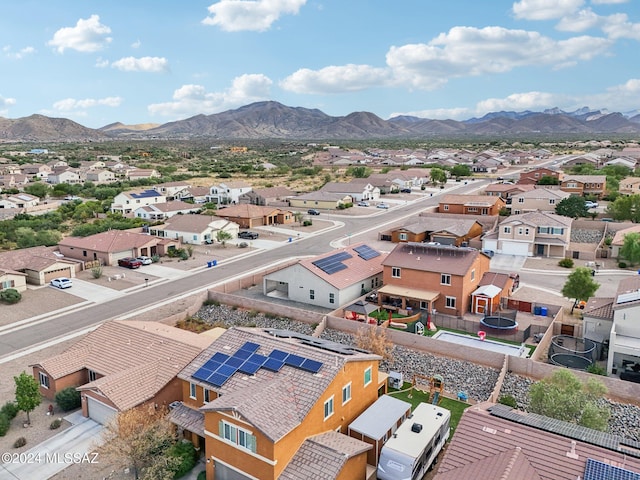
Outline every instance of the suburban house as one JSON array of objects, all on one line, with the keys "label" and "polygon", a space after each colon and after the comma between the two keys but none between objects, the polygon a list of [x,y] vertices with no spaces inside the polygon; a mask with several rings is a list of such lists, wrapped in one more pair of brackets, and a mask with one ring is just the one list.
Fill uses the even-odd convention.
[{"label": "suburban house", "polygon": [[605,166],[615,166],[617,165],[626,167],[634,171],[638,163],[637,159],[629,157],[617,157],[606,162],[605,161]]},{"label": "suburban house", "polygon": [[499,215],[500,210],[505,207],[506,203],[502,198],[493,196],[480,195],[447,194],[439,201],[438,210],[439,213],[459,214],[484,215]]},{"label": "suburban house", "polygon": [[28,209],[37,206],[40,201],[39,197],[25,193],[19,193],[17,194],[9,195],[8,197],[0,200],[0,208],[13,208]]},{"label": "suburban house", "polygon": [[61,170],[56,169],[47,175],[47,182],[51,184],[77,184],[82,183],[82,179],[78,170],[65,167]]},{"label": "suburban house", "polygon": [[341,433],[386,390],[386,375],[379,375],[378,366],[381,357],[349,346],[290,331],[234,327],[225,332],[177,375],[182,381],[183,401],[171,410],[170,417],[185,437],[206,453],[206,479],[257,479],[261,480],[321,478],[347,480],[363,480],[368,477],[367,454],[371,445]]},{"label": "suburban house", "polygon": [[[498,224],[499,216],[468,215],[460,214],[439,213],[435,212],[425,211],[418,215],[418,221],[423,221],[423,219],[447,219],[452,222],[460,220],[474,220],[482,225],[483,235],[494,230]],[[390,238],[380,238],[386,240],[390,240]]]},{"label": "suburban house", "polygon": [[335,310],[341,306],[354,301],[365,293],[376,288],[382,284],[382,265],[385,255],[362,243],[346,247],[337,252],[333,251],[323,255],[300,260],[294,264],[263,276],[263,293],[268,296],[276,297]]},{"label": "suburban house", "polygon": [[202,206],[175,200],[177,201],[169,201],[165,203],[154,204],[137,208],[133,212],[135,217],[146,219],[150,221],[160,221],[174,216],[180,214],[188,214],[200,212]]},{"label": "suburban house", "polygon": [[577,425],[536,414],[515,410],[505,405],[485,403],[466,409],[444,454],[438,463],[438,468],[433,480],[458,480],[462,479],[489,480],[501,479],[510,480],[528,479],[533,480],[563,480],[638,479],[640,470],[640,459],[637,452],[638,444],[632,441]]},{"label": "suburban house", "polygon": [[510,274],[491,272],[485,272],[480,281],[477,288],[472,294],[472,303],[471,312],[477,314],[490,315],[498,311],[501,307],[503,298],[508,298],[519,285],[519,276],[516,274]]},{"label": "suburban house", "polygon": [[376,188],[378,188],[381,194],[396,192],[402,188],[401,183],[398,182],[397,175],[390,173],[385,174],[375,173],[365,178],[352,178],[349,183],[358,184],[369,184]]},{"label": "suburban house", "polygon": [[181,192],[181,196],[182,200],[191,200],[195,203],[206,203],[209,192],[209,187],[203,186],[195,186],[189,188],[185,191]]},{"label": "suburban house", "polygon": [[124,215],[131,214],[138,208],[144,206],[166,203],[166,197],[155,190],[151,189],[143,190],[122,192],[115,196],[110,208],[110,211],[114,213],[120,213]]},{"label": "suburban house", "polygon": [[493,173],[497,172],[499,168],[504,168],[503,163],[499,160],[495,158],[484,158],[476,161],[472,164],[471,169],[474,173]]},{"label": "suburban house", "polygon": [[143,169],[133,168],[126,171],[125,175],[127,179],[131,180],[144,179],[155,178],[159,178],[162,176],[154,169]]},{"label": "suburban house", "polygon": [[86,172],[85,180],[97,184],[107,184],[112,183],[117,181],[115,174],[109,170],[101,169],[103,170],[94,170]]},{"label": "suburban house", "polygon": [[521,172],[519,178],[517,182],[519,184],[531,184],[535,185],[544,177],[553,177],[557,179],[559,184],[563,176],[562,172],[542,167],[544,168],[537,168],[529,170],[530,171]]},{"label": "suburban house", "polygon": [[218,216],[238,224],[242,228],[252,228],[257,226],[281,224],[290,224],[294,222],[295,218],[293,212],[275,207],[244,204],[239,204],[220,209],[216,212]]},{"label": "suburban house", "polygon": [[25,175],[31,177],[35,177],[39,179],[46,179],[52,171],[51,167],[46,164],[25,164],[21,166],[21,172]]},{"label": "suburban house", "polygon": [[353,204],[354,200],[352,196],[347,194],[337,193],[319,190],[289,198],[290,207],[306,209],[310,208],[323,209],[337,209],[342,205]]},{"label": "suburban house", "polygon": [[[614,313],[613,307],[616,303],[616,297],[592,297],[587,302],[582,312],[582,338],[590,340],[595,343],[596,347],[595,358],[602,358],[603,353],[608,355],[608,346],[610,342],[611,333],[613,329]],[[612,368],[618,369],[618,365],[612,362]],[[618,373],[611,371],[610,373]]]},{"label": "suburban house", "polygon": [[216,239],[219,231],[225,231],[233,238],[237,237],[239,230],[238,224],[221,217],[202,215],[177,215],[170,218],[162,225],[150,227],[150,234],[158,237],[170,239],[179,239],[182,243],[199,245],[213,243]]},{"label": "suburban house", "polygon": [[27,274],[20,272],[4,268],[0,268],[0,291],[6,289],[14,289],[19,292],[23,292],[27,290],[26,284]]},{"label": "suburban house", "polygon": [[80,164],[80,168],[84,170],[98,170],[106,168],[104,161],[100,159],[95,159],[97,160],[85,161],[81,161]]},{"label": "suburban house", "polygon": [[584,196],[591,195],[600,198],[606,194],[606,175],[567,175],[562,180],[560,189],[566,192],[577,195]]},{"label": "suburban house", "polygon": [[587,154],[576,155],[564,160],[561,166],[569,168],[577,166],[589,165],[597,169],[601,167],[601,159],[599,155],[591,153],[585,153]]},{"label": "suburban house", "polygon": [[288,206],[288,201],[290,198],[295,196],[295,193],[286,187],[282,186],[274,187],[259,189],[254,189],[239,196],[239,203],[244,204],[249,204],[263,206],[271,205],[272,206]]},{"label": "suburban house", "polygon": [[468,242],[474,238],[480,237],[483,231],[482,226],[479,222],[473,219],[466,218],[458,219],[449,219],[441,217],[437,218],[423,218],[419,217],[415,222],[391,230],[391,241],[395,243],[402,242],[430,242],[439,243],[445,245],[453,245],[460,246]]},{"label": "suburban house", "polygon": [[[76,262],[63,258],[50,247],[38,246],[10,251],[0,252],[0,269],[10,272],[18,272],[25,275],[26,284],[37,285],[46,285],[53,279],[57,277],[66,277],[70,278],[74,277],[78,266]],[[15,278],[15,274],[10,274],[7,281],[11,280],[15,281],[15,285],[22,285],[23,280]]]},{"label": "suburban house", "polygon": [[163,255],[171,248],[180,248],[180,240],[162,239],[142,233],[117,230],[111,230],[84,237],[65,237],[58,244],[59,252],[66,257],[86,262],[98,260],[104,265],[117,265],[119,259],[129,257]]},{"label": "suburban house", "polygon": [[640,194],[640,177],[627,177],[619,181],[619,194],[624,195],[635,195]]},{"label": "suburban house", "polygon": [[563,199],[568,198],[571,194],[558,189],[538,188],[529,191],[513,195],[511,203],[511,210],[512,214],[519,214],[534,211],[538,211],[555,212],[556,207]]},{"label": "suburban house", "polygon": [[168,182],[160,184],[153,186],[153,189],[157,191],[161,194],[168,198],[167,200],[181,199],[188,195],[188,191],[191,186],[189,183],[181,181],[177,181],[175,182]]},{"label": "suburban house", "polygon": [[624,239],[627,234],[632,233],[636,233],[640,234],[640,225],[634,224],[628,224],[631,225],[615,232],[615,233],[610,246],[611,251],[610,258],[620,258],[620,250],[624,244]]},{"label": "suburban house", "polygon": [[32,365],[33,374],[40,387],[40,393],[46,398],[53,400],[57,392],[69,387],[76,387],[81,393],[83,415],[103,424],[118,413],[141,405],[160,406],[168,407],[171,403],[182,399],[182,381],[177,378],[178,373],[212,343],[212,337],[200,335],[156,322],[122,321],[107,321],[63,352]]},{"label": "suburban house", "polygon": [[337,194],[352,196],[354,202],[373,200],[378,200],[380,197],[380,189],[368,183],[355,183],[333,182],[329,182],[322,186],[321,191]]},{"label": "suburban house", "polygon": [[495,196],[500,197],[510,203],[508,200],[514,195],[523,193],[534,189],[536,185],[528,184],[497,183],[492,183],[486,187],[484,193],[489,196]]},{"label": "suburban house", "polygon": [[500,223],[496,232],[483,236],[483,249],[511,255],[528,256],[565,257],[570,240],[572,219],[551,213],[538,211],[509,216]]},{"label": "suburban house", "polygon": [[445,315],[461,316],[471,310],[471,294],[479,285],[480,280],[489,269],[490,257],[473,248],[409,242],[411,243],[399,243],[383,261],[383,280],[384,286],[378,289],[378,303],[388,309],[396,309],[402,312],[410,311],[432,313],[436,311]]},{"label": "suburban house", "polygon": [[209,202],[220,204],[235,204],[239,203],[239,196],[252,190],[252,186],[243,181],[230,181],[211,186],[207,200]]},{"label": "suburban house", "polygon": [[28,176],[21,174],[5,174],[0,177],[0,187],[5,188],[20,188],[20,187],[28,184],[29,180]]}]

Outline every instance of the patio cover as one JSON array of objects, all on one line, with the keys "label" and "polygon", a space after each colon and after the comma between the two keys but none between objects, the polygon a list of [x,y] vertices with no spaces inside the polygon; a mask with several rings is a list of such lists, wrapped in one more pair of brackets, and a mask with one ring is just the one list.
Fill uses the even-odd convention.
[{"label": "patio cover", "polygon": [[378,293],[383,293],[388,295],[395,296],[407,297],[432,302],[440,296],[439,292],[424,290],[413,288],[391,285],[386,285],[378,290]]},{"label": "patio cover", "polygon": [[169,417],[170,421],[179,427],[203,437],[205,436],[204,429],[204,413],[184,405],[181,402],[169,411]]},{"label": "patio cover", "polygon": [[489,298],[493,298],[500,294],[502,290],[498,287],[494,285],[485,285],[477,288],[471,295],[483,295]]},{"label": "patio cover", "polygon": [[359,314],[368,315],[370,313],[379,309],[379,306],[374,304],[368,303],[361,300],[356,302],[346,307],[345,306],[345,311],[354,312]]}]

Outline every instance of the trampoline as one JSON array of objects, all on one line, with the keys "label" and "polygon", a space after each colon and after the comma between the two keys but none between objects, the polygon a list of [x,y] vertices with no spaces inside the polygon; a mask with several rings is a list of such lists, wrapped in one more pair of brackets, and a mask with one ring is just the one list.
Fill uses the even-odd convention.
[{"label": "trampoline", "polygon": [[596,347],[596,343],[588,339],[584,339],[566,335],[557,335],[552,338],[548,354],[549,361],[553,364],[579,370],[585,370],[595,362],[594,358]]},{"label": "trampoline", "polygon": [[515,319],[499,316],[486,316],[479,321],[483,326],[494,329],[503,330],[510,330],[517,329],[518,325]]}]

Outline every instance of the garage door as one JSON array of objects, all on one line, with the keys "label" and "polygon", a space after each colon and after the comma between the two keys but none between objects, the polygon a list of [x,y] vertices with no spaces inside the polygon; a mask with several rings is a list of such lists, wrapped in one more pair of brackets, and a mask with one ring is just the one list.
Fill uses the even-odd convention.
[{"label": "garage door", "polygon": [[214,466],[215,464],[215,478],[218,480],[250,480],[251,477],[245,475],[227,465],[220,462],[216,460]]},{"label": "garage door", "polygon": [[117,412],[116,410],[109,406],[91,397],[87,396],[88,416],[92,419],[101,424],[107,423]]},{"label": "garage door", "polygon": [[45,283],[49,283],[52,279],[60,277],[66,277],[71,278],[71,267],[65,267],[65,268],[49,271],[44,273],[44,279]]},{"label": "garage door", "polygon": [[129,251],[119,252],[113,253],[112,256],[113,261],[113,265],[117,265],[117,260],[128,257],[132,257],[133,256],[130,250]]},{"label": "garage door", "polygon": [[514,242],[504,241],[501,245],[500,253],[505,254],[515,255],[522,256],[529,256],[529,244],[527,243]]}]

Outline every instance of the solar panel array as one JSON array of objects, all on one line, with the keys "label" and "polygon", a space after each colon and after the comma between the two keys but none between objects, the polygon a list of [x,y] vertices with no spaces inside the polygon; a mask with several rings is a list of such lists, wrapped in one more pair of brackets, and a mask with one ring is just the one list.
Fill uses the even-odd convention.
[{"label": "solar panel array", "polygon": [[261,367],[273,372],[279,372],[283,366],[287,365],[316,374],[322,366],[321,362],[279,350],[274,350],[267,356],[256,353],[261,346],[252,342],[246,342],[240,349],[231,356],[217,351],[205,364],[191,376],[196,379],[208,383],[217,387],[221,387],[237,372],[253,376]]},{"label": "solar panel array", "polygon": [[640,480],[640,474],[624,469],[600,462],[589,458],[587,461],[584,476],[584,480]]},{"label": "solar panel array", "polygon": [[380,256],[380,252],[377,251],[370,247],[366,245],[359,245],[361,246],[354,247],[354,251],[356,251],[360,257],[366,261],[376,257]]},{"label": "solar panel array", "polygon": [[151,190],[146,190],[141,192],[135,193],[131,193],[131,197],[134,198],[149,198],[159,196],[161,195],[155,190],[149,189]]},{"label": "solar panel array", "polygon": [[328,257],[323,258],[319,260],[312,262],[312,264],[324,271],[326,273],[330,275],[337,272],[347,268],[347,266],[341,262],[346,259],[353,258],[351,254],[347,252],[340,252],[335,254]]}]

